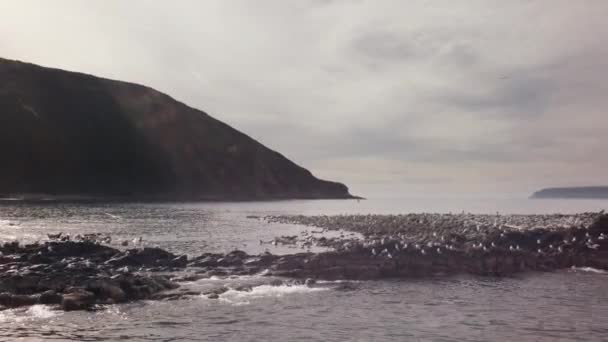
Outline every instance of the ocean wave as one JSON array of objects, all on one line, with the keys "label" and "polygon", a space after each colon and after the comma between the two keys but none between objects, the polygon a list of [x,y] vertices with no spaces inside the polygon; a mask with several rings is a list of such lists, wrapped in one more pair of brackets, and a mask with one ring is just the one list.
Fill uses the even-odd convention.
[{"label": "ocean wave", "polygon": [[608,274],[608,272],[604,270],[594,268],[590,267],[574,267],[573,265],[572,270],[591,273],[602,274]]},{"label": "ocean wave", "polygon": [[301,294],[310,293],[328,290],[330,288],[318,287],[309,287],[305,285],[289,285],[285,284],[276,286],[272,285],[261,285],[253,287],[247,291],[242,291],[231,289],[227,291],[219,296],[219,301],[235,305],[249,305],[251,300],[274,297],[276,298],[294,294]]},{"label": "ocean wave", "polygon": [[51,310],[49,306],[45,305],[34,305],[27,309],[27,315],[34,317],[34,318],[45,319],[51,318],[56,316],[59,314],[57,310]]},{"label": "ocean wave", "polygon": [[38,304],[27,308],[7,309],[9,310],[0,311],[0,323],[5,322],[11,322],[15,323],[31,321],[48,319],[62,314],[62,311],[52,310],[48,305],[42,305]]}]

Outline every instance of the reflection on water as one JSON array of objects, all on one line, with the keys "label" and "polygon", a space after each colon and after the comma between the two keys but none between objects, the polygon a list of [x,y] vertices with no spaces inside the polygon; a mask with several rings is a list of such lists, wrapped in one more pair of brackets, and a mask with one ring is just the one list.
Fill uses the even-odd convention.
[{"label": "reflection on water", "polygon": [[[59,312],[43,306],[0,311],[0,339],[112,341],[122,339],[145,340],[220,340],[359,341],[382,340],[402,341],[415,339],[448,341],[529,340],[540,341],[573,340],[599,341],[608,339],[608,330],[604,322],[608,314],[608,274],[584,268],[551,273],[537,273],[502,279],[471,277],[445,278],[403,281],[374,281],[349,284],[326,282],[311,288],[300,285],[278,285],[263,277],[247,277],[232,279],[215,278],[183,284],[193,289],[222,285],[231,289],[215,300],[199,297],[176,301],[144,302],[105,307],[95,312]],[[605,201],[514,200],[488,201],[397,200],[385,201],[297,201],[254,203],[152,204],[26,204],[14,202],[0,204],[0,239],[44,239],[47,232],[62,232],[74,235],[90,232],[103,232],[113,235],[113,243],[142,236],[146,245],[157,245],[177,253],[199,254],[208,251],[226,251],[236,248],[255,253],[271,248],[275,253],[293,253],[301,250],[259,244],[260,239],[269,240],[278,235],[295,235],[305,228],[288,225],[270,225],[260,220],[246,217],[282,214],[390,213],[467,211],[489,213],[537,213],[597,211],[607,206]],[[250,291],[236,291],[243,283],[252,287]]]}]

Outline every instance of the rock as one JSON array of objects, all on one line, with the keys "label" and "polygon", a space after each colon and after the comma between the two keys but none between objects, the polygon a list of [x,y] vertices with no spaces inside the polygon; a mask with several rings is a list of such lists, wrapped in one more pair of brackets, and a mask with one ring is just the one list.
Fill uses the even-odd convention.
[{"label": "rock", "polygon": [[170,265],[173,267],[186,267],[188,263],[188,259],[186,255],[182,255],[173,259],[170,261]]},{"label": "rock", "polygon": [[66,311],[81,310],[85,310],[90,309],[95,302],[95,296],[93,293],[80,288],[74,288],[69,290],[69,292],[64,294],[61,301],[61,308]]},{"label": "rock", "polygon": [[202,294],[206,296],[210,299],[218,299],[220,295],[230,290],[229,289],[229,288],[222,286],[223,287],[216,288],[209,291],[203,292]]},{"label": "rock", "polygon": [[52,290],[48,290],[40,294],[39,300],[40,304],[44,304],[48,305],[55,304],[60,304],[63,298],[62,295],[59,294]]},{"label": "rock", "polygon": [[87,284],[86,290],[91,292],[95,294],[97,298],[106,299],[111,299],[115,303],[120,303],[126,301],[127,299],[125,292],[122,290],[118,284],[109,279],[96,279]]},{"label": "rock", "polygon": [[28,306],[32,305],[37,304],[39,300],[39,296],[31,295],[19,295],[3,292],[5,293],[0,293],[0,305],[9,308],[14,308],[24,306]]}]

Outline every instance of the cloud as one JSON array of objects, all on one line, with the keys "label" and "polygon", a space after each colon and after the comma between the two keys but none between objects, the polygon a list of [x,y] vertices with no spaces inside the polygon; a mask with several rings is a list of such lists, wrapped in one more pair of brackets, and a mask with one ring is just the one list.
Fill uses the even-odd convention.
[{"label": "cloud", "polygon": [[356,184],[402,184],[404,188],[421,187],[430,191],[488,191],[520,189],[524,193],[543,186],[607,183],[602,171],[608,167],[604,137],[607,130],[608,84],[605,80],[608,67],[608,3],[601,1],[572,2],[567,0],[495,1],[335,1],[182,1],[175,3],[112,0],[99,2],[26,0],[0,3],[0,56],[147,84],[203,110],[232,125],[309,168],[317,175]]}]

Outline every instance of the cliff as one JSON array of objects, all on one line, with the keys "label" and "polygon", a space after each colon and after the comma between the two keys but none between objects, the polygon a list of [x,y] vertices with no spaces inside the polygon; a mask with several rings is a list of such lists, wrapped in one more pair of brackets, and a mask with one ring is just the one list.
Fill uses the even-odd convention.
[{"label": "cliff", "polygon": [[317,179],[310,172],[244,134],[200,111],[177,101],[166,95],[145,86],[100,78],[89,75],[48,68],[22,62],[0,59],[0,156],[2,163],[0,170],[0,195],[9,196],[38,194],[61,196],[172,200],[252,200],[310,198],[351,198],[346,185]]}]

